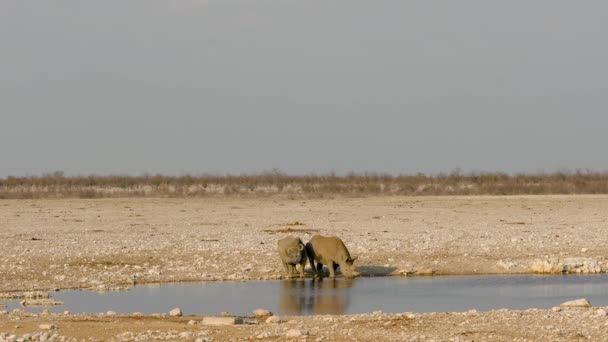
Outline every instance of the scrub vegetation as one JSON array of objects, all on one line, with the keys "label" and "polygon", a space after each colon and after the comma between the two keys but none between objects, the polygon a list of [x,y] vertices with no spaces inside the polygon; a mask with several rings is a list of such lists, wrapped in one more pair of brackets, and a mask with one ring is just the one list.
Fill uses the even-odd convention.
[{"label": "scrub vegetation", "polygon": [[377,173],[350,174],[346,175],[324,174],[314,174],[299,176],[288,175],[277,171],[255,174],[233,175],[184,175],[180,176],[152,175],[131,176],[125,175],[110,175],[66,176],[62,171],[40,176],[27,176],[23,177],[11,176],[0,178],[0,198],[6,199],[61,198],[149,197],[230,196],[261,196],[284,195],[296,198],[338,196],[399,195],[415,196],[426,195],[438,196],[445,195],[532,195],[565,194],[608,194],[608,172],[598,172],[586,171],[529,174],[485,173],[487,172],[465,174],[458,171],[433,175],[422,174],[408,175],[393,175]]}]

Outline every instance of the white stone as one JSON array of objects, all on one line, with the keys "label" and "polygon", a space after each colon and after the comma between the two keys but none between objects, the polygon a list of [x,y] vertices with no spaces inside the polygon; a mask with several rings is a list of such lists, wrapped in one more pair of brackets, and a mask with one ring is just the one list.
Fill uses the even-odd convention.
[{"label": "white stone", "polygon": [[581,298],[581,299],[574,300],[562,303],[561,305],[560,303],[560,307],[578,307],[587,308],[591,307],[591,306],[590,302],[586,299],[585,298]]},{"label": "white stone", "polygon": [[197,322],[194,320],[189,320],[187,324],[190,325],[195,325]]},{"label": "white stone", "polygon": [[210,316],[208,317],[204,317],[202,321],[202,324],[207,325],[233,325],[242,324],[243,322],[242,318],[234,317],[220,317]]},{"label": "white stone", "polygon": [[271,316],[274,314],[270,311],[265,309],[255,309],[257,310],[253,310],[254,315],[257,317]]},{"label": "white stone", "polygon": [[584,253],[588,251],[588,248],[582,248],[581,251],[582,252]]},{"label": "white stone", "polygon": [[267,318],[265,322],[268,324],[276,324],[281,322],[282,321],[280,317],[278,316],[271,316]]},{"label": "white stone", "polygon": [[560,312],[562,309],[559,307],[553,307],[552,310],[554,312]]},{"label": "white stone", "polygon": [[595,311],[596,316],[606,316],[608,314],[606,310],[604,309],[599,309]]},{"label": "white stone", "polygon": [[169,312],[169,316],[174,317],[178,317],[182,316],[182,312],[180,308],[174,308]]},{"label": "white stone", "polygon": [[191,332],[183,332],[178,335],[178,336],[183,339],[186,339],[191,340],[193,338],[194,334]]},{"label": "white stone", "polygon": [[295,338],[303,336],[309,335],[308,331],[296,329],[290,329],[292,330],[288,330],[285,335],[288,338]]},{"label": "white stone", "polygon": [[108,311],[107,310],[106,315],[111,316],[117,315],[116,314],[116,312],[114,311],[110,311],[112,310]]},{"label": "white stone", "polygon": [[54,324],[41,324],[37,327],[41,330],[52,330],[57,329],[57,326]]},{"label": "white stone", "polygon": [[256,336],[257,339],[266,339],[271,337],[272,335],[271,333],[267,332],[263,332]]}]

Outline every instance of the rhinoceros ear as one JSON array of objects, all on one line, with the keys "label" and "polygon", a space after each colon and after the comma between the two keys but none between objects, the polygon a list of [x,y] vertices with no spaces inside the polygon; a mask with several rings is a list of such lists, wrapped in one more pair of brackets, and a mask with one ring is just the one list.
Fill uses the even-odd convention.
[{"label": "rhinoceros ear", "polygon": [[351,262],[353,262],[358,259],[358,256],[357,256],[353,258],[351,258]]},{"label": "rhinoceros ear", "polygon": [[301,243],[299,245],[299,249],[302,250],[306,247]]}]

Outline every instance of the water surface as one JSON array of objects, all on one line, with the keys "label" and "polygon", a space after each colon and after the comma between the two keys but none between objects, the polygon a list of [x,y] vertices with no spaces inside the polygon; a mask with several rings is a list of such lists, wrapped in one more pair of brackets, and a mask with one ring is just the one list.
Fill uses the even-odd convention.
[{"label": "water surface", "polygon": [[[549,276],[518,275],[514,276],[450,276],[428,277],[388,277],[345,279],[316,279],[271,281],[188,283],[157,284],[137,286],[129,291],[100,293],[82,290],[71,290],[52,293],[53,298],[65,302],[64,306],[50,308],[51,311],[60,312],[67,310],[74,312],[104,312],[110,310],[120,313],[142,312],[146,314],[167,312],[173,308],[180,307],[185,314],[216,314],[226,311],[234,314],[247,315],[255,308],[264,308],[283,315],[347,314],[381,310],[385,312],[435,312],[476,310],[546,308],[558,305],[564,301],[585,297],[595,306],[608,306],[608,275],[583,275]],[[9,309],[20,307],[17,301],[7,302]]]}]

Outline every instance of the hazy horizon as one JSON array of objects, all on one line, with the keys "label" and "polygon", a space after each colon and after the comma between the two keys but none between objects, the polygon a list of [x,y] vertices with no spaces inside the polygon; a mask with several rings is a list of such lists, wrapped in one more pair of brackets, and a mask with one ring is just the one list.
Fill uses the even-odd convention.
[{"label": "hazy horizon", "polygon": [[550,173],[563,170],[608,170],[608,159],[604,157],[608,143],[608,47],[604,42],[608,27],[606,2],[465,0],[457,2],[336,0],[332,1],[261,0],[107,1],[96,2],[11,0],[0,2],[0,128],[0,177],[34,175],[63,171],[66,175],[153,174],[244,174],[277,169],[288,174],[371,172],[395,174],[436,173],[459,169],[463,172]]}]

